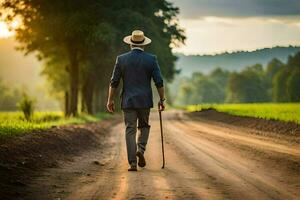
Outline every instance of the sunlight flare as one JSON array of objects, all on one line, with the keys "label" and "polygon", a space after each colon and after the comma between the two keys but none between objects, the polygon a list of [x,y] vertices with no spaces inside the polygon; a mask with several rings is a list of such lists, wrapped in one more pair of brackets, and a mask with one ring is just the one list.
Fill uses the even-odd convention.
[{"label": "sunlight flare", "polygon": [[9,29],[8,25],[4,22],[0,22],[0,38],[6,38],[10,37],[14,35],[14,32],[9,30]]},{"label": "sunlight flare", "polygon": [[17,29],[20,25],[19,21],[15,20],[13,21],[9,24],[5,23],[7,22],[0,21],[0,38],[7,38],[11,37],[15,35],[15,29]]}]

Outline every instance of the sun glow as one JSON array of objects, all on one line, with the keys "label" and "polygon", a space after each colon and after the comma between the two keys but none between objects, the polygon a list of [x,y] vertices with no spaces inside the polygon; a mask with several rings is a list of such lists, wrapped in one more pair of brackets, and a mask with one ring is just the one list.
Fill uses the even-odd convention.
[{"label": "sun glow", "polygon": [[8,25],[4,22],[0,22],[0,38],[5,38],[9,37],[13,35],[13,32],[10,31]]},{"label": "sun glow", "polygon": [[6,22],[0,21],[0,38],[5,38],[12,37],[15,33],[14,29],[15,30],[19,25],[19,22],[17,21],[13,21],[9,26]]}]

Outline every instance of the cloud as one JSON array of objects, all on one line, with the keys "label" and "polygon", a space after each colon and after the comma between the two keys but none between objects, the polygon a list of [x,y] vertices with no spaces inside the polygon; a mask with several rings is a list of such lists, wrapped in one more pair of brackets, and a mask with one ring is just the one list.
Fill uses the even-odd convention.
[{"label": "cloud", "polygon": [[175,52],[181,52],[187,54],[213,54],[228,51],[248,50],[250,51],[259,48],[279,46],[300,45],[300,17],[283,17],[280,16],[276,17],[249,17],[245,18],[229,17],[203,17],[199,19],[181,19],[181,26],[186,30],[187,38],[186,45],[176,49]]},{"label": "cloud", "polygon": [[180,8],[181,12],[181,17],[186,18],[196,18],[205,16],[232,17],[242,17],[261,16],[294,15],[300,15],[300,0],[168,0],[173,3]]}]

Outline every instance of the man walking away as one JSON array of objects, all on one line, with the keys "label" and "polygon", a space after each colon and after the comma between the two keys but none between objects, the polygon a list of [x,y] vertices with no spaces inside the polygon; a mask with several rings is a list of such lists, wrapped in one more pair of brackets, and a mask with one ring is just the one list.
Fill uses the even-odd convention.
[{"label": "man walking away", "polygon": [[[163,81],[156,56],[148,53],[144,52],[144,47],[151,43],[151,39],[145,37],[143,32],[139,30],[134,30],[131,35],[124,38],[123,41],[131,46],[131,51],[128,52],[117,57],[110,83],[107,105],[108,112],[114,112],[115,109],[114,104],[114,97],[116,89],[118,86],[121,78],[123,82],[123,86],[121,96],[121,107],[123,111],[126,129],[125,133],[126,137],[126,142],[128,161],[130,167],[127,171],[137,171],[137,162],[140,167],[145,167],[146,163],[144,156],[149,135],[150,128],[149,121],[150,108],[153,108],[153,98],[151,86],[151,80],[153,79],[158,91],[160,99],[159,104],[159,109],[164,111],[164,103],[165,99]],[[139,131],[138,138],[136,143],[136,136],[137,128]]]}]

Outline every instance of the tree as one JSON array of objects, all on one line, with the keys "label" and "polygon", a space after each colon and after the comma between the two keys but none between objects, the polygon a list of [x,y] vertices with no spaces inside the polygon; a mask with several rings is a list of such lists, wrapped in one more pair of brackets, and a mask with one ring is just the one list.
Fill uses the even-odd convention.
[{"label": "tree", "polygon": [[272,99],[274,95],[273,87],[272,84],[273,84],[273,80],[276,74],[284,67],[284,63],[282,63],[279,59],[275,58],[274,58],[267,64],[266,73],[266,79],[268,91],[268,94]]},{"label": "tree", "polygon": [[[109,11],[109,17],[113,18],[114,26],[117,30],[116,35],[117,40],[115,42],[118,46],[119,52],[123,52],[129,48],[120,42],[124,36],[131,32],[134,29],[142,29],[147,35],[151,36],[152,42],[148,48],[150,52],[152,52],[158,55],[158,60],[161,66],[162,73],[167,80],[171,81],[176,71],[174,64],[176,58],[172,53],[171,49],[185,42],[184,31],[180,28],[177,16],[180,10],[172,4],[165,0],[142,0],[138,1],[134,0],[125,1],[119,0],[112,3],[114,4],[113,9]],[[108,6],[113,2],[108,1]]]},{"label": "tree", "polygon": [[229,95],[227,99],[228,102],[240,103],[241,102],[265,102],[270,100],[267,91],[267,85],[266,81],[264,77],[264,73],[262,65],[258,64],[254,65],[246,68],[242,71],[239,73],[234,73],[230,76],[228,84],[228,89]]},{"label": "tree", "polygon": [[293,56],[290,56],[287,63],[287,70],[289,74],[288,78],[286,80],[286,88],[289,100],[290,101],[295,102],[299,102],[300,100],[300,89],[299,91],[300,84],[299,86],[300,80],[300,51]]},{"label": "tree", "polygon": [[286,67],[285,67],[280,70],[279,71],[274,77],[272,83],[272,98],[274,102],[288,102],[289,100],[288,94],[287,91],[287,78],[289,75],[288,70],[287,72]]},{"label": "tree", "polygon": [[[101,20],[111,24],[113,28],[114,40],[110,41],[108,46],[104,44],[98,44],[91,48],[89,61],[91,63],[89,68],[94,70],[86,70],[86,73],[90,73],[90,75],[85,74],[86,80],[83,84],[82,90],[83,104],[86,104],[87,111],[92,110],[97,110],[104,107],[106,99],[107,91],[108,77],[110,77],[116,55],[129,50],[128,45],[123,44],[122,39],[125,35],[130,34],[133,29],[140,29],[150,36],[153,42],[147,49],[158,56],[159,61],[164,78],[171,81],[176,71],[174,65],[176,58],[172,53],[170,45],[175,46],[184,42],[185,37],[182,30],[179,28],[177,16],[179,10],[165,0],[156,0],[126,1],[122,1],[103,1],[103,6],[100,8],[102,13]],[[94,107],[92,102],[95,98],[96,99]]]},{"label": "tree", "polygon": [[287,80],[287,92],[289,96],[290,100],[290,101],[295,102],[300,102],[300,68],[298,68],[294,70],[293,71]]},{"label": "tree", "polygon": [[191,98],[193,94],[193,89],[190,84],[183,84],[180,88],[179,92],[179,96],[180,102],[181,102],[185,105],[192,104]]},{"label": "tree", "polygon": [[209,76],[209,78],[213,81],[211,82],[215,82],[217,87],[218,87],[218,91],[219,95],[216,100],[218,101],[216,102],[224,102],[226,98],[226,87],[228,83],[229,75],[230,77],[230,72],[225,70],[222,70],[221,68],[217,68],[211,72]]},{"label": "tree", "polygon": [[90,14],[92,10],[90,6],[94,4],[92,0],[84,1],[79,0],[75,1],[70,0],[60,1],[56,0],[52,1],[24,0],[25,1],[13,0],[5,0],[3,4],[6,9],[10,11],[12,15],[7,17],[8,21],[15,17],[18,17],[22,19],[22,25],[16,31],[16,39],[19,41],[20,45],[19,49],[24,50],[26,54],[33,52],[38,52],[39,58],[44,59],[52,58],[58,55],[68,62],[68,70],[70,82],[70,106],[69,110],[71,115],[76,115],[77,113],[78,90],[79,84],[79,64],[83,53],[86,36],[90,34],[90,30],[93,25],[92,20],[97,24],[97,20],[91,19]]},{"label": "tree", "polygon": [[[51,95],[61,102],[61,106],[63,104],[64,111],[66,116],[69,116],[70,112],[69,111],[69,91],[70,85],[69,87],[70,82],[68,74],[68,63],[64,61],[66,60],[59,58],[57,55],[55,58],[45,61],[41,75],[45,76],[47,81],[46,85]],[[60,100],[64,100],[63,102]]]},{"label": "tree", "polygon": [[299,101],[299,82],[300,56],[300,52],[299,52],[292,56],[289,56],[288,61],[285,66],[285,67],[281,68],[277,74],[275,76],[273,80],[273,92],[274,90],[273,100],[277,102]]},{"label": "tree", "polygon": [[213,81],[207,78],[203,78],[197,85],[197,93],[198,99],[199,97],[198,103],[219,103],[223,102],[224,98],[224,95],[221,89],[216,82]]},{"label": "tree", "polygon": [[[185,39],[183,30],[179,28],[177,16],[180,11],[170,3],[164,0],[144,0],[136,1],[132,0],[124,1],[118,0],[114,1],[104,0],[47,0],[43,1],[33,0],[4,0],[3,6],[12,14],[7,17],[7,20],[11,20],[16,17],[22,18],[23,22],[22,26],[16,30],[16,37],[20,44],[19,49],[27,53],[37,52],[40,59],[46,61],[46,66],[51,67],[56,70],[44,69],[44,74],[49,73],[47,78],[51,79],[51,73],[57,71],[57,75],[52,79],[61,79],[68,80],[69,83],[61,87],[56,85],[53,87],[65,93],[66,114],[76,115],[77,113],[79,90],[81,90],[82,110],[91,113],[95,110],[98,111],[101,106],[104,106],[104,101],[106,94],[106,88],[116,55],[128,48],[121,42],[123,37],[128,34],[134,29],[142,29],[153,39],[153,43],[150,47],[150,51],[158,55],[163,75],[167,80],[171,80],[176,72],[174,65],[176,58],[172,53],[171,49],[183,43]],[[56,67],[58,63],[62,63],[61,68]],[[98,102],[93,103],[94,98]],[[63,84],[64,81],[57,81]],[[68,77],[64,77],[66,73]]]},{"label": "tree", "polygon": [[239,86],[243,85],[241,86],[247,85],[244,83],[245,78],[244,75],[240,74],[239,74],[236,72],[235,72],[231,74],[228,81],[227,92],[226,102],[235,103],[244,102],[245,100],[244,88]]},{"label": "tree", "polygon": [[229,75],[229,72],[220,69],[216,69],[208,75],[203,75],[205,74],[194,72],[190,78],[179,81],[183,84],[179,87],[179,92],[178,97],[179,101],[176,103],[188,105],[186,104],[212,103],[220,103],[224,102],[225,98],[225,89],[227,84],[227,80]]},{"label": "tree", "polygon": [[278,72],[279,71],[284,67],[284,63],[282,63],[279,59],[275,58],[271,60],[267,65],[266,71],[266,75],[271,82],[273,78]]}]

